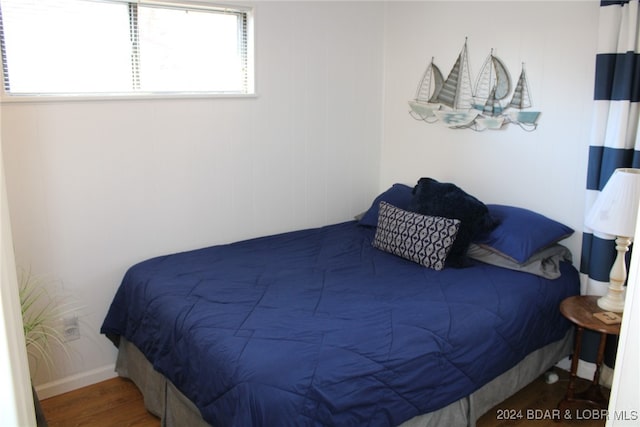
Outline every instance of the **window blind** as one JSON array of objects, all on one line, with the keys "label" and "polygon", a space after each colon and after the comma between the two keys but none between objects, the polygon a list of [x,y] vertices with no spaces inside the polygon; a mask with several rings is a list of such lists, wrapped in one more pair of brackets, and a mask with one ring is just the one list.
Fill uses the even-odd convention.
[{"label": "window blind", "polygon": [[199,4],[108,0],[0,0],[0,45],[2,53],[4,88],[6,94],[15,95],[132,93],[200,92],[213,93],[250,93],[253,89],[249,83],[252,71],[248,65],[248,39],[250,10],[243,8],[218,7]]}]

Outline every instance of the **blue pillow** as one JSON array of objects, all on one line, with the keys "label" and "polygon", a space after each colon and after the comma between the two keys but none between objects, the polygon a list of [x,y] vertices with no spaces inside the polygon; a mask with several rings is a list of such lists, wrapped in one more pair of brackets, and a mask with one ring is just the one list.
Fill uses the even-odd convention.
[{"label": "blue pillow", "polygon": [[567,226],[533,211],[517,207],[502,205],[487,205],[491,216],[500,223],[490,232],[474,240],[478,244],[497,253],[510,258],[519,263],[524,263],[537,252],[548,247],[573,234],[574,230]]},{"label": "blue pillow", "polygon": [[368,226],[377,227],[378,222],[379,207],[381,200],[401,209],[406,210],[413,197],[412,192],[413,188],[403,184],[397,183],[378,196],[374,200],[371,206],[359,221],[359,224]]}]

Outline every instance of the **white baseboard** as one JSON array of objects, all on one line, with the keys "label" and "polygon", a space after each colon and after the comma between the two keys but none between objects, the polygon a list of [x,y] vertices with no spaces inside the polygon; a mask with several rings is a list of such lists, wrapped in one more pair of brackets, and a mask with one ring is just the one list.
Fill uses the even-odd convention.
[{"label": "white baseboard", "polygon": [[[579,360],[576,374],[579,377],[592,381],[594,376],[596,367],[595,363]],[[611,389],[613,377],[613,369],[604,364],[602,364],[600,372],[600,384]],[[556,366],[567,371],[571,371],[571,358],[566,357],[556,364]]]},{"label": "white baseboard", "polygon": [[111,364],[106,366],[70,376],[61,379],[35,386],[36,391],[39,399],[44,399],[90,385],[109,379],[116,377],[115,364]]}]

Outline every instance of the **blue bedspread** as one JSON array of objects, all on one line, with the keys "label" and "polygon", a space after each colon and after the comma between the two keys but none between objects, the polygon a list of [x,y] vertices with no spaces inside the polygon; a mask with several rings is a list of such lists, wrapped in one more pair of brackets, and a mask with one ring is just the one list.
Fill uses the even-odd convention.
[{"label": "blue bedspread", "polygon": [[316,229],[304,230],[154,258],[131,267],[116,294],[100,332],[121,335],[136,345],[162,374],[198,406],[205,420],[216,426],[358,425],[394,426],[417,415],[436,410],[467,395],[518,363],[528,353],[563,337],[570,326],[557,310],[561,299],[579,292],[578,273],[570,264],[562,262],[562,277],[552,281],[533,275],[478,263],[470,268],[435,271],[371,247],[375,230],[352,221]]}]

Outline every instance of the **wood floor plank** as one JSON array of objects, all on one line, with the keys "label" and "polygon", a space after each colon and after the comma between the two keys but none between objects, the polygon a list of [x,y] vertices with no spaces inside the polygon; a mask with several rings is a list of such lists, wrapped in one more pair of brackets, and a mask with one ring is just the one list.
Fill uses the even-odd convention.
[{"label": "wood floor plank", "polygon": [[[160,427],[160,420],[145,410],[142,395],[132,381],[122,378],[116,378],[46,399],[41,402],[49,427]],[[556,368],[561,380],[554,384],[546,384],[542,378],[537,379],[519,392],[497,405],[478,420],[477,427],[553,427],[560,426],[601,427],[605,426],[605,420],[592,418],[598,414],[587,407],[578,407],[572,414],[580,414],[582,419],[563,420],[559,422],[551,417],[551,412],[563,397],[567,388],[568,372]],[[588,385],[587,381],[579,379],[576,390],[584,389]],[[523,415],[517,418],[518,410]]]},{"label": "wood floor plank", "polygon": [[54,427],[78,427],[82,426],[101,427],[121,426],[152,427],[160,427],[160,420],[145,409],[142,396],[138,389],[130,380],[122,378],[114,378],[106,381],[46,399],[42,401],[42,408],[49,426]]},{"label": "wood floor plank", "polygon": [[[559,376],[559,381],[553,384],[548,384],[540,377],[514,395],[497,405],[481,417],[477,423],[477,427],[505,427],[509,426],[526,427],[552,427],[566,425],[585,427],[601,427],[605,426],[605,420],[597,418],[602,412],[586,405],[577,405],[568,412],[572,419],[564,419],[556,410],[557,405],[564,397],[568,386],[569,372],[559,369],[553,369]],[[576,384],[576,390],[583,390],[589,385],[589,381],[578,378]],[[607,396],[609,390],[605,390]]]}]

